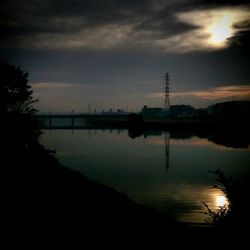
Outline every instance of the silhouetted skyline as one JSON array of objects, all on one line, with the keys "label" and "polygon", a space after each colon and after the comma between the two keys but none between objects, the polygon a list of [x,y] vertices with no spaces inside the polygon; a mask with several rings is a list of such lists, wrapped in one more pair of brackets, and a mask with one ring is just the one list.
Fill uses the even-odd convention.
[{"label": "silhouetted skyline", "polygon": [[222,101],[242,100],[250,98],[249,48],[249,19],[250,7],[247,1],[188,0],[184,1],[141,0],[137,1],[119,0],[58,1],[46,0],[38,3],[34,0],[19,1],[15,0],[3,0],[0,9],[0,19],[1,35],[0,50],[1,58],[13,63],[30,72],[30,81],[34,91],[34,96],[41,100],[36,106],[43,112],[55,111],[64,112],[73,110],[77,112],[87,112],[90,103],[92,110],[122,109],[132,111],[139,110],[145,105],[152,107],[164,107],[164,76],[167,71],[170,76],[170,104],[188,104],[197,107],[204,107]]}]

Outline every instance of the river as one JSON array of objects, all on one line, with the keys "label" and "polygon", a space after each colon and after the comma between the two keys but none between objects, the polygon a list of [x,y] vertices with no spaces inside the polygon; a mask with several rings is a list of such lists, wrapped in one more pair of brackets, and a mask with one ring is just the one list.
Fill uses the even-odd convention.
[{"label": "river", "polygon": [[180,222],[196,224],[203,224],[207,218],[204,202],[214,209],[227,203],[226,197],[220,190],[213,187],[216,182],[216,177],[208,171],[219,167],[228,175],[237,176],[249,170],[250,162],[250,145],[237,146],[214,142],[209,136],[205,137],[193,135],[182,135],[159,130],[140,133],[134,133],[125,129],[99,129],[95,130],[79,129],[53,129],[44,131],[39,141],[48,148],[56,151],[56,155],[60,163],[87,176],[91,179],[126,193],[128,197],[140,203],[153,207]]}]

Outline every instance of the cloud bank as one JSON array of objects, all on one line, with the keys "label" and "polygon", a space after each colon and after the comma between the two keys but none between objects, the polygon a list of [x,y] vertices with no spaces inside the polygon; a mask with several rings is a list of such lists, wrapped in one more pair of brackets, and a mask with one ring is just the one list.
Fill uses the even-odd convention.
[{"label": "cloud bank", "polygon": [[[96,50],[129,49],[151,49],[168,52],[184,52],[222,49],[230,43],[230,38],[234,37],[239,33],[250,29],[249,25],[250,19],[250,8],[246,1],[204,1],[186,0],[182,1],[144,0],[135,1],[129,0],[90,0],[84,1],[76,0],[70,1],[46,0],[42,1],[32,0],[17,1],[13,0],[7,1],[3,0],[0,12],[1,47],[17,46],[25,48],[48,49],[89,49]],[[216,32],[221,32],[215,30],[215,25],[223,21],[223,17],[227,19],[227,25],[224,29],[229,29],[222,42],[217,43]]]}]

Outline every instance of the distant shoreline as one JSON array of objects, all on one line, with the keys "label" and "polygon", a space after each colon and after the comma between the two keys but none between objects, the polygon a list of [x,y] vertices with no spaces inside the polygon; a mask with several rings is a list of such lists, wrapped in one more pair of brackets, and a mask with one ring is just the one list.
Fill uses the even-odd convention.
[{"label": "distant shoreline", "polygon": [[[230,128],[235,127],[244,129],[249,128],[250,120],[246,119],[240,119],[236,120],[232,119],[200,118],[144,118],[141,123],[129,123],[127,116],[120,117],[122,116],[115,117],[115,115],[111,116],[99,116],[95,117],[87,118],[87,124],[81,125],[76,125],[72,124],[68,125],[45,125],[45,119],[50,119],[49,116],[45,116],[37,115],[38,119],[43,122],[40,123],[42,129],[68,129],[72,128],[77,129],[89,129],[116,128],[120,128],[127,129],[132,127],[141,128],[169,129],[174,128],[200,128]],[[57,116],[53,115],[51,118],[53,121],[56,119],[85,119],[78,115],[74,117],[70,115],[69,117],[65,116]]]}]

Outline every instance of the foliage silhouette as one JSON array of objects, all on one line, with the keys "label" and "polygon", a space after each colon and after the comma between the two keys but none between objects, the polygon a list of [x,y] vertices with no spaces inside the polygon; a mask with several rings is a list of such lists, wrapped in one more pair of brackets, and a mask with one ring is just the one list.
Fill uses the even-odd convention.
[{"label": "foliage silhouette", "polygon": [[37,101],[32,97],[32,93],[31,87],[28,83],[28,73],[22,70],[18,67],[14,65],[1,61],[0,62],[0,111],[2,123],[1,124],[5,132],[4,137],[8,139],[6,141],[5,139],[6,147],[10,142],[12,147],[14,145],[11,142],[15,141],[15,146],[20,147],[26,147],[37,141],[38,138],[41,133],[38,120],[36,119],[35,114],[37,111],[33,106]]},{"label": "foliage silhouette", "polygon": [[204,203],[207,209],[206,213],[209,217],[209,222],[213,224],[216,228],[228,231],[230,230],[233,231],[242,229],[250,223],[249,211],[250,203],[248,198],[250,189],[249,186],[250,177],[248,172],[243,176],[234,179],[231,177],[227,177],[221,169],[218,168],[209,172],[213,173],[212,174],[216,175],[219,185],[214,185],[215,188],[219,188],[225,195],[228,201],[228,204],[220,207],[217,211],[212,211],[207,204]]},{"label": "foliage silhouette", "polygon": [[207,210],[208,211],[204,213],[209,216],[209,219],[206,220],[207,223],[212,224],[216,227],[220,227],[224,224],[229,211],[227,205],[224,205],[220,207],[215,211],[211,210],[208,205],[204,202],[203,203]]},{"label": "foliage silhouette", "polygon": [[1,61],[0,62],[0,102],[1,114],[20,113],[26,113],[33,114],[37,111],[33,108],[33,104],[38,101],[33,99],[32,94],[33,92],[30,85],[28,85],[28,73],[22,70],[18,67],[14,65]]}]

